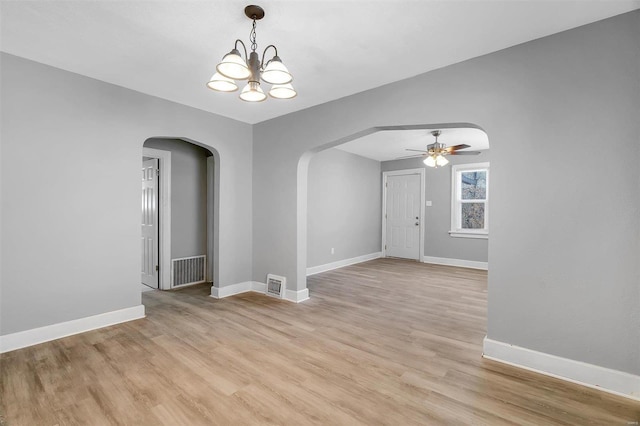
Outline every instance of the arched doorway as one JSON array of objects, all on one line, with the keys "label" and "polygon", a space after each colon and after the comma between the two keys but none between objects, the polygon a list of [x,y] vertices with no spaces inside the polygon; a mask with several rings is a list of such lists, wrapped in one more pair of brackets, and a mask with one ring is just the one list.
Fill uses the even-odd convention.
[{"label": "arched doorway", "polygon": [[[322,265],[308,265],[308,256],[310,251],[308,247],[309,239],[308,225],[309,215],[308,205],[309,199],[309,164],[316,154],[358,140],[369,138],[388,131],[392,133],[423,131],[426,135],[428,130],[439,129],[452,132],[456,129],[472,129],[486,136],[484,132],[479,126],[469,123],[437,123],[429,124],[388,126],[373,127],[336,140],[304,153],[300,158],[298,165],[297,204],[297,282],[305,284],[297,288],[306,288],[306,278],[308,274],[343,266],[376,257],[376,253],[362,253],[353,258],[345,259],[338,258],[333,262]],[[437,256],[432,252],[425,251],[425,234],[428,229],[425,222],[430,212],[425,213],[424,185],[423,183],[419,212],[416,223],[420,222],[418,261],[433,263],[451,264],[457,266],[486,268],[488,254],[488,243],[477,240],[473,241],[456,239],[450,244],[446,241],[447,247],[442,249],[443,253],[449,254]],[[437,207],[450,216],[450,204],[450,195],[451,173],[442,173],[439,169],[438,189],[443,189],[441,194],[433,194],[438,200]],[[472,261],[460,264],[452,263],[443,263],[457,250],[467,251],[459,257],[474,256],[468,252],[478,251],[477,256],[485,261]],[[394,174],[396,170],[403,170],[402,166],[389,165],[386,169],[381,171],[377,185],[381,185],[383,177],[383,172]],[[382,226],[377,229],[382,232],[383,245],[379,249],[378,256],[383,256],[385,251],[384,234],[385,226],[383,213]],[[424,181],[424,166],[419,158],[418,164],[412,166],[414,171],[422,173],[422,181]],[[446,223],[447,229],[440,232],[448,238],[449,222]],[[488,149],[488,140],[486,146],[481,149]],[[442,216],[436,219],[442,222]],[[425,141],[425,146],[432,141]],[[381,215],[381,208],[376,213]],[[337,231],[338,235],[345,233]],[[465,246],[472,246],[471,250]],[[333,246],[330,253],[333,254]],[[316,234],[325,235],[321,232]]]},{"label": "arched doorway", "polygon": [[[143,195],[141,252],[142,258],[142,280],[145,285],[144,280],[155,273],[158,281],[151,281],[151,287],[166,290],[203,282],[216,282],[218,276],[219,172],[219,156],[217,151],[206,145],[183,137],[151,137],[143,143]],[[153,204],[153,196],[144,196],[145,178],[149,180],[151,174],[156,174],[155,210],[149,206]],[[156,214],[155,221],[155,232],[156,240],[151,242],[147,238],[151,232],[144,231],[153,226],[145,225],[152,214]],[[157,172],[150,173],[150,168],[155,164]],[[153,265],[153,249],[157,250],[154,258],[158,261]]]}]

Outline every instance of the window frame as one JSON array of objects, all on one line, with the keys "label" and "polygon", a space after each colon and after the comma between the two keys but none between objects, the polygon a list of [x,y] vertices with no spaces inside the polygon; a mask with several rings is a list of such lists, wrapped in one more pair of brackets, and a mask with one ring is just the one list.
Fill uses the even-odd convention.
[{"label": "window frame", "polygon": [[[449,233],[450,237],[463,238],[469,238],[488,239],[489,233],[490,185],[490,162],[483,162],[481,163],[458,164],[451,167],[451,177],[452,181],[451,190],[451,225]],[[461,174],[465,172],[476,172],[478,171],[486,171],[486,196],[484,200],[467,200],[466,203],[475,202],[483,202],[485,206],[484,213],[484,229],[465,229],[461,228],[461,208],[464,203],[461,198]]]}]

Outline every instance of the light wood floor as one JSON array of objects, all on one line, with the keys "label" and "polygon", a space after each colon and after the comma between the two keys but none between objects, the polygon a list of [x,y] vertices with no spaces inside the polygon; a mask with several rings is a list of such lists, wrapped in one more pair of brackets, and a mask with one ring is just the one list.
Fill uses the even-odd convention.
[{"label": "light wood floor", "polygon": [[485,272],[396,260],[381,259],[309,277],[311,300],[298,305],[251,293],[220,300],[211,299],[206,285],[173,292],[144,292],[147,318],[4,354],[1,358],[0,410],[6,425],[218,425],[255,424],[263,425],[350,424],[359,425],[516,424],[627,425],[640,420],[640,405],[629,400],[482,359],[481,346],[486,324],[486,276]]}]

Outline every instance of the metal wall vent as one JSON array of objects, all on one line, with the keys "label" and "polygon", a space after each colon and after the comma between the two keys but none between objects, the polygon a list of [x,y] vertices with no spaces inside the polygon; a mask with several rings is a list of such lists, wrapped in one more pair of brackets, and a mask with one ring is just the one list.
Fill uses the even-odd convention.
[{"label": "metal wall vent", "polygon": [[206,255],[195,256],[176,259],[172,259],[171,276],[171,284],[172,288],[187,285],[202,283],[206,281]]},{"label": "metal wall vent", "polygon": [[271,274],[267,274],[267,279],[265,293],[268,295],[273,297],[284,298],[285,293],[286,289],[286,278],[284,277]]}]

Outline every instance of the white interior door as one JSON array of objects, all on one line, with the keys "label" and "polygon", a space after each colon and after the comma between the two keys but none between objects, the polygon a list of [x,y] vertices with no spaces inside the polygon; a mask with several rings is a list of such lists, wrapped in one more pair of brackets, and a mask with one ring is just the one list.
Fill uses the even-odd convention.
[{"label": "white interior door", "polygon": [[141,236],[142,270],[141,279],[142,283],[153,288],[158,288],[158,159],[143,160],[142,171],[142,205]]},{"label": "white interior door", "polygon": [[419,260],[420,254],[420,244],[421,178],[420,174],[408,174],[387,176],[386,197],[386,256]]}]

